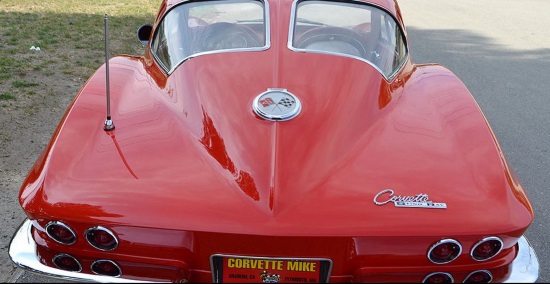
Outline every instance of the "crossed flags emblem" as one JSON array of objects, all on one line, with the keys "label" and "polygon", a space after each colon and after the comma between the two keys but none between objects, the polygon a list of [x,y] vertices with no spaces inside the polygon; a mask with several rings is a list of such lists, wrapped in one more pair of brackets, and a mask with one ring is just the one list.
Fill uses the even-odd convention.
[{"label": "crossed flags emblem", "polygon": [[292,107],[295,103],[295,101],[289,98],[283,98],[276,103],[269,97],[259,101],[263,107],[267,107],[273,105],[280,109],[279,106],[279,105],[288,108]]}]

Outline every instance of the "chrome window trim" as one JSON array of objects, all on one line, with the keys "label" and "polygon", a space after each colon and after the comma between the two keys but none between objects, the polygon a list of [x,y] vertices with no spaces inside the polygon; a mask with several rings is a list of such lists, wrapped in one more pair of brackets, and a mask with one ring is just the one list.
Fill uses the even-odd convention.
[{"label": "chrome window trim", "polygon": [[[493,258],[499,254],[502,250],[504,245],[503,241],[499,238],[494,236],[490,237],[488,237],[484,238],[477,242],[473,245],[470,251],[470,257],[474,260],[479,262],[486,261]],[[498,241],[500,244],[500,249],[492,256],[488,258],[484,259],[479,259],[475,257],[474,256],[473,254],[475,249],[482,243],[486,241]]]},{"label": "chrome window trim", "polygon": [[[433,244],[430,248],[427,254],[427,257],[432,263],[440,265],[449,263],[457,259],[461,254],[463,249],[461,244],[456,240],[452,239],[443,239]],[[456,245],[459,247],[459,251],[455,257],[448,261],[444,262],[437,262],[431,259],[430,255],[433,250],[433,249],[442,244],[446,244],[447,243],[451,243]]]},{"label": "chrome window trim", "polygon": [[[270,32],[270,19],[269,4],[267,0],[249,0],[251,1],[255,1],[263,3],[265,31],[265,45],[261,47],[244,48],[226,49],[193,53],[183,59],[174,65],[174,67],[170,69],[166,66],[162,62],[152,48],[153,42],[156,38],[157,32],[159,25],[163,22],[165,18],[171,11],[177,7],[190,3],[190,1],[183,2],[171,8],[165,12],[162,18],[155,27],[149,48],[153,57],[155,61],[167,75],[169,75],[182,64],[188,60],[199,56],[218,53],[237,52],[262,51],[269,49],[271,47]],[[207,1],[192,1],[195,2],[209,2]]]},{"label": "chrome window trim", "polygon": [[[356,0],[339,1],[333,0],[294,0],[292,7],[289,28],[287,46],[289,49],[295,52],[301,52],[325,54],[347,57],[359,60],[370,65],[378,71],[385,79],[388,82],[392,81],[395,77],[403,68],[403,67],[409,59],[409,50],[408,43],[404,28],[399,21],[395,18],[393,14],[383,7],[379,5]],[[339,3],[349,3],[361,5],[371,6],[381,10],[391,17],[399,28],[402,36],[405,47],[405,56],[402,63],[387,77],[380,68],[373,63],[361,57],[340,53],[327,51],[315,50],[308,50],[294,47],[292,43],[294,38],[294,31],[296,15],[296,9],[299,2],[305,2],[308,1],[319,1]]]}]

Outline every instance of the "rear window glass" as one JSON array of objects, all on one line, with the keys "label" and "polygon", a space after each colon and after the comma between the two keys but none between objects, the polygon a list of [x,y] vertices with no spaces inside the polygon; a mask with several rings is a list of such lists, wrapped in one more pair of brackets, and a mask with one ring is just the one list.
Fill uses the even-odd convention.
[{"label": "rear window glass", "polygon": [[268,44],[266,12],[266,7],[263,1],[248,0],[244,1],[222,0],[224,1],[209,1],[187,2],[173,8],[164,17],[156,29],[151,48],[154,55],[167,72],[171,72],[178,64],[195,55],[206,53],[242,50],[255,50],[265,48]]},{"label": "rear window glass", "polygon": [[293,14],[291,33],[289,40],[289,46],[296,51],[325,53],[356,58],[367,62],[375,67],[388,79],[392,77],[404,63],[407,53],[404,37],[400,27],[392,16],[378,7],[358,2],[344,2],[307,0],[295,2]]}]

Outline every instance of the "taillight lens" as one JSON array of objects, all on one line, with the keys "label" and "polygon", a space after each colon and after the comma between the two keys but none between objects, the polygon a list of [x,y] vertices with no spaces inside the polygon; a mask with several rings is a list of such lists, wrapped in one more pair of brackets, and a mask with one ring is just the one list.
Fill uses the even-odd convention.
[{"label": "taillight lens", "polygon": [[492,258],[498,254],[503,248],[503,243],[501,239],[497,237],[489,237],[481,240],[473,246],[471,252],[471,256],[474,260],[479,261],[484,261]]},{"label": "taillight lens", "polygon": [[77,272],[81,272],[82,268],[78,260],[72,256],[71,256],[67,254],[57,254],[52,260],[55,265],[60,269],[68,271]]},{"label": "taillight lens", "polygon": [[462,248],[458,241],[451,239],[444,239],[432,245],[428,252],[428,258],[434,263],[439,264],[443,264],[448,263],[456,259],[460,255]]},{"label": "taillight lens", "polygon": [[453,283],[454,281],[453,276],[452,278],[451,274],[442,272],[435,272],[437,273],[432,273],[426,276],[423,281],[422,283]]},{"label": "taillight lens", "polygon": [[91,266],[91,270],[95,273],[101,275],[109,276],[118,277],[121,275],[121,270],[119,266],[114,262],[110,260],[98,260],[93,262]]},{"label": "taillight lens", "polygon": [[118,245],[118,241],[115,235],[109,230],[103,227],[97,226],[87,230],[85,235],[88,242],[94,247],[100,250],[105,251],[110,251],[115,249]]},{"label": "taillight lens", "polygon": [[475,271],[471,273],[465,278],[464,283],[490,283],[493,279],[492,275],[489,271],[485,270],[481,270],[479,271]]},{"label": "taillight lens", "polygon": [[47,235],[54,240],[59,243],[67,245],[73,245],[76,241],[76,235],[72,229],[67,225],[61,222],[57,221],[51,221],[45,227]]}]

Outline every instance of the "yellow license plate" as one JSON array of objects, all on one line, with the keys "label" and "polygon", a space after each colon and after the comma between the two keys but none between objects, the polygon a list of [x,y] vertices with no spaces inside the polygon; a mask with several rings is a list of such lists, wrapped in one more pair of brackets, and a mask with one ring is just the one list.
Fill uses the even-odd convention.
[{"label": "yellow license plate", "polygon": [[328,259],[310,258],[272,258],[241,256],[215,254],[211,257],[211,261],[213,277],[213,282],[218,283],[290,283],[324,283],[328,282],[332,265],[332,261]]}]

